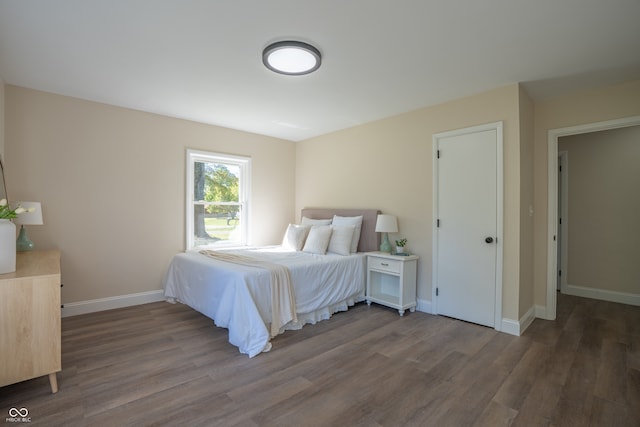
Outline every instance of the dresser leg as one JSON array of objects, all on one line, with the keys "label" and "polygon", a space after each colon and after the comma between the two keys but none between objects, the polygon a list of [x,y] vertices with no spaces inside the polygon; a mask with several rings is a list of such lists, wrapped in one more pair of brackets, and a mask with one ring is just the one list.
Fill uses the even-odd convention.
[{"label": "dresser leg", "polygon": [[53,393],[57,393],[58,392],[57,375],[55,372],[49,374],[49,380],[51,388],[51,392]]}]

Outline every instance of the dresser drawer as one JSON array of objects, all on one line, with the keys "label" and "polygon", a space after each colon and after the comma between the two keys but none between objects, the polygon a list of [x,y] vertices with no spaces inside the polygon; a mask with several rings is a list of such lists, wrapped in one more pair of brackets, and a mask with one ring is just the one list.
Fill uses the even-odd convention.
[{"label": "dresser drawer", "polygon": [[394,273],[400,273],[401,269],[401,261],[393,260],[384,258],[370,257],[368,259],[369,264],[369,268]]}]

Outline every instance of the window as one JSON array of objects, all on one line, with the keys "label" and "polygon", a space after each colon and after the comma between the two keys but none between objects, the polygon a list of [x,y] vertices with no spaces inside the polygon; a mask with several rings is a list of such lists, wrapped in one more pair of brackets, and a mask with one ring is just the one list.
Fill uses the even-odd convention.
[{"label": "window", "polygon": [[233,246],[246,245],[248,240],[248,213],[250,162],[250,158],[198,151],[187,150],[187,192],[186,223],[187,249],[203,246]]}]

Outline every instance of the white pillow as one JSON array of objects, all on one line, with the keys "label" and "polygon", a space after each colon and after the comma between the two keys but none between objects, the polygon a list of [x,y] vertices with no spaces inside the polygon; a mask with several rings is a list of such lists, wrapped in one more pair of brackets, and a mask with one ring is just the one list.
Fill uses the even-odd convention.
[{"label": "white pillow", "polygon": [[331,219],[313,219],[306,217],[303,216],[301,222],[302,225],[321,226],[331,225]]},{"label": "white pillow", "polygon": [[331,236],[332,230],[330,226],[314,226],[310,230],[303,249],[304,252],[319,254],[325,254],[327,250]]},{"label": "white pillow", "polygon": [[334,215],[332,225],[341,225],[339,226],[351,225],[355,227],[355,229],[352,238],[350,249],[350,253],[356,253],[358,248],[359,239],[360,239],[363,216],[345,217]]},{"label": "white pillow", "polygon": [[311,226],[306,226],[293,224],[289,224],[285,233],[282,243],[282,247],[286,249],[291,249],[296,251],[300,251],[303,247]]},{"label": "white pillow", "polygon": [[351,244],[353,235],[355,230],[355,226],[332,226],[332,231],[328,248],[328,252],[346,256],[350,255]]}]

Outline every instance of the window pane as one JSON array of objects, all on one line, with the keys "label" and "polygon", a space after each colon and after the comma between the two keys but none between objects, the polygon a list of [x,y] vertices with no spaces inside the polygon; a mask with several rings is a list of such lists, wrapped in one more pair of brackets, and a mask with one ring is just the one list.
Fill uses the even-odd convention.
[{"label": "window pane", "polygon": [[215,244],[223,244],[242,243],[240,217],[240,174],[241,170],[238,165],[217,162],[195,161],[194,166],[194,240],[195,246]]},{"label": "window pane", "polygon": [[194,242],[195,246],[209,245],[214,244],[236,244],[241,242],[241,217],[240,206],[205,206],[201,204],[194,204],[194,219],[195,229]]},{"label": "window pane", "polygon": [[239,202],[240,167],[238,165],[230,164],[196,161],[194,164],[194,195],[195,201],[220,202]]}]

